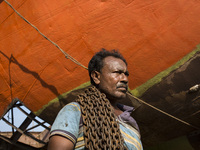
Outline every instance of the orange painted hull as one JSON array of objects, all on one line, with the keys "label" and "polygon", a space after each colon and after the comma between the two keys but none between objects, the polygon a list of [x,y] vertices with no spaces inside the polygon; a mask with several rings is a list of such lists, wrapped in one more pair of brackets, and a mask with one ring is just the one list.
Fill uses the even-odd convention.
[{"label": "orange painted hull", "polygon": [[[86,66],[94,53],[102,48],[111,49],[118,49],[124,56],[127,60],[130,74],[130,89],[133,89],[141,85],[153,77],[157,74],[171,66],[193,50],[200,42],[200,2],[193,0],[189,1],[185,0],[171,0],[167,1],[155,0],[146,1],[138,0],[90,1],[79,0],[75,1],[69,0],[62,0],[58,1],[54,0],[43,0],[42,3],[38,0],[31,0],[27,1],[23,0],[9,0],[10,4],[25,18],[33,25],[39,29],[43,34],[57,44],[68,54],[85,66]],[[25,105],[33,111],[37,111],[50,101],[59,95],[72,89],[90,80],[89,79],[87,70],[64,57],[63,53],[47,40],[37,31],[20,17],[5,1],[1,1],[0,6],[0,62],[0,115],[3,115],[5,109],[13,98],[17,97],[25,103]]]}]

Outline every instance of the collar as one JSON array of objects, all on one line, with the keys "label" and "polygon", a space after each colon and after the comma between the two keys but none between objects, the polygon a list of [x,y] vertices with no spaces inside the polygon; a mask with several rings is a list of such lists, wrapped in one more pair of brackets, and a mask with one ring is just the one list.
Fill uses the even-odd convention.
[{"label": "collar", "polygon": [[134,107],[129,106],[121,104],[118,103],[117,106],[119,109],[123,111],[123,113],[118,116],[118,119],[121,121],[130,125],[139,131],[139,128],[135,120],[131,115],[131,114],[134,110]]}]

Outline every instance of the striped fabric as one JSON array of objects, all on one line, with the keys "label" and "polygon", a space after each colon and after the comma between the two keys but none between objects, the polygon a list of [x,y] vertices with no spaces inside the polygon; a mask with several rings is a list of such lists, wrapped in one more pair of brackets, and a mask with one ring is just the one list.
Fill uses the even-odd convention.
[{"label": "striped fabric", "polygon": [[[83,126],[81,118],[81,113],[79,104],[75,102],[72,102],[67,105],[61,109],[61,110],[58,114],[53,124],[51,129],[50,136],[51,138],[53,135],[57,135],[62,136],[68,139],[73,142],[75,146],[75,150],[84,150],[85,148],[83,133]],[[137,127],[134,127],[129,124],[125,118],[125,120],[121,119],[124,118],[122,112],[122,117],[119,116],[118,119],[119,124],[122,135],[124,138],[125,143],[124,143],[129,150],[143,150],[142,144],[140,138],[140,134],[137,129]]]},{"label": "striped fabric", "polygon": [[133,127],[118,120],[119,122],[120,128],[120,132],[121,130],[122,135],[124,138],[125,143],[128,148],[128,149],[141,150],[143,149],[142,146],[140,139],[140,135],[138,131],[134,128]]}]

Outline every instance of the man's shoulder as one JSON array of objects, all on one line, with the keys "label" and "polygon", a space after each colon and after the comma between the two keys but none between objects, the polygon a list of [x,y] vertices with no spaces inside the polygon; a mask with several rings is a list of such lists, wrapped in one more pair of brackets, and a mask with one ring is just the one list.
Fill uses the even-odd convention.
[{"label": "man's shoulder", "polygon": [[93,85],[88,85],[90,86],[86,86],[86,87],[74,90],[69,93],[62,98],[61,97],[60,102],[62,106],[63,107],[68,104],[72,102],[76,102],[74,101],[79,97],[77,96],[85,92],[85,90],[91,87]]},{"label": "man's shoulder", "polygon": [[80,104],[77,102],[71,102],[67,104],[61,109],[69,109],[70,108],[75,109],[80,111]]}]

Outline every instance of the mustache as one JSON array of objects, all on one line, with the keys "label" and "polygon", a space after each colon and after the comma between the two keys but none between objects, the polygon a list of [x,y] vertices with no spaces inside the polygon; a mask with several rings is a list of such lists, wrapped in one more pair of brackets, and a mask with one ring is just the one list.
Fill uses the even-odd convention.
[{"label": "mustache", "polygon": [[126,84],[121,84],[117,85],[117,88],[126,88],[124,89],[128,90],[128,85]]}]

